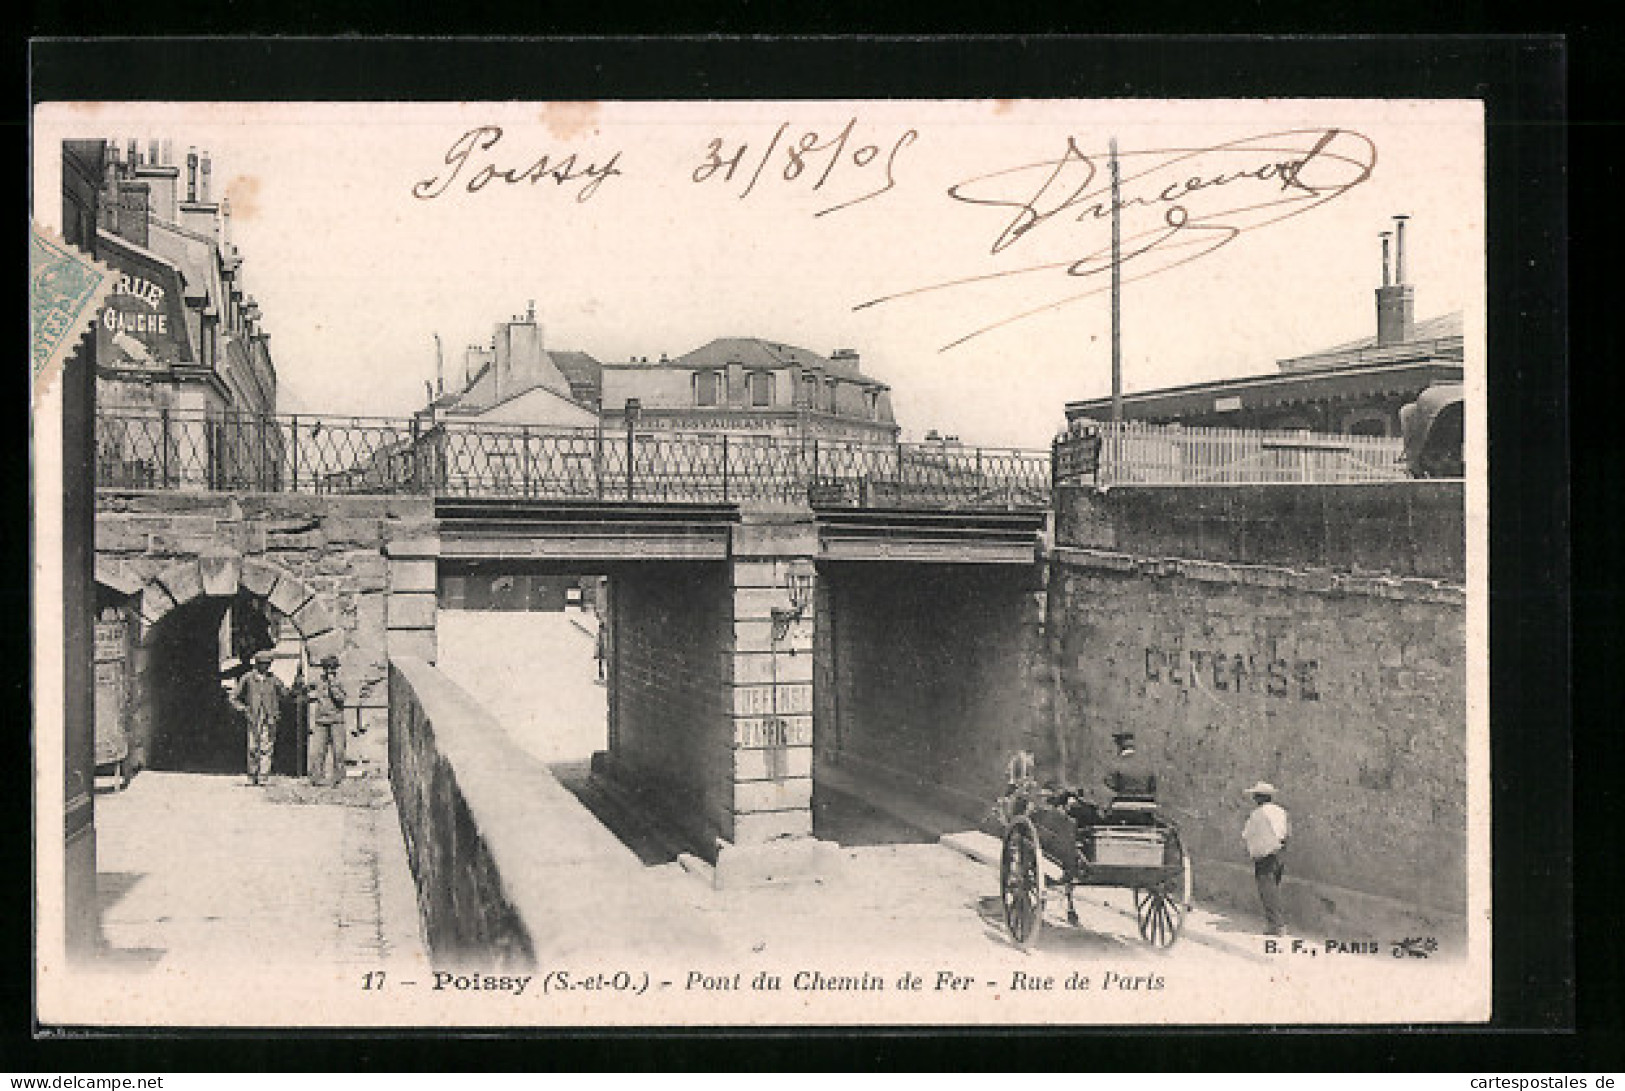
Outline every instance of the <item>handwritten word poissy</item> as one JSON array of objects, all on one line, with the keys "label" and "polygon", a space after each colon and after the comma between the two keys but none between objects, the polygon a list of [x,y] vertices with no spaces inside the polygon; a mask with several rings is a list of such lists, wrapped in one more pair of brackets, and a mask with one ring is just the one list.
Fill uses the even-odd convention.
[{"label": "handwritten word poissy", "polygon": [[[1088,290],[1063,295],[982,326],[943,346],[943,352],[999,328],[1107,291],[1100,277],[1117,264],[1126,283],[1164,272],[1212,253],[1248,231],[1301,215],[1349,191],[1370,177],[1377,160],[1375,143],[1357,132],[1328,128],[1271,133],[1207,147],[1124,149],[1119,155],[1119,195],[1112,201],[1108,157],[1084,151],[1075,137],[1067,136],[1063,151],[1047,159],[983,173],[947,188],[948,197],[964,206],[990,211],[998,227],[988,251],[991,258],[1021,249],[1029,264],[978,271],[954,279],[885,295],[857,305],[857,310],[909,297],[1013,277],[1041,274],[1073,283],[1092,277]],[[1109,234],[1114,210],[1123,226],[1115,252]]]},{"label": "handwritten word poissy", "polygon": [[575,184],[575,199],[578,204],[587,202],[608,178],[623,174],[617,165],[621,154],[618,150],[602,164],[579,161],[577,153],[570,152],[560,157],[550,154],[533,157],[519,153],[504,163],[502,157],[491,153],[505,133],[498,126],[480,126],[464,133],[453,142],[443,158],[447,170],[420,181],[412,188],[413,197],[423,200],[434,199],[447,192],[454,182],[466,175],[465,192],[477,193],[494,181],[517,185],[552,181],[558,189]]},{"label": "handwritten word poissy", "polygon": [[834,175],[837,186],[853,178],[867,185],[879,180],[876,172],[884,174],[884,185],[818,211],[814,216],[823,216],[882,195],[896,186],[895,167],[900,151],[918,138],[918,132],[912,128],[903,132],[887,147],[883,164],[881,143],[864,143],[850,149],[858,123],[855,116],[836,134],[825,139],[818,131],[808,130],[790,137],[791,123],[783,122],[757,155],[749,142],[735,142],[720,137],[710,140],[703,162],[692,171],[692,182],[701,185],[719,178],[724,185],[745,177],[740,167],[753,162],[748,181],[737,197],[745,200],[753,191],[771,163],[774,169],[768,178],[776,177],[786,183],[804,183],[817,175],[810,188],[818,192]]}]

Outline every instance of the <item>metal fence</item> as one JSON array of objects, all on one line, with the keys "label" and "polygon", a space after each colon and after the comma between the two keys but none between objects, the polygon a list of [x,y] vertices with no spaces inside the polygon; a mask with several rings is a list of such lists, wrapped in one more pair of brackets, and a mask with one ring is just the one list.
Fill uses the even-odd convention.
[{"label": "metal fence", "polygon": [[[1401,438],[1320,434],[1303,431],[1273,431],[1185,427],[1126,422],[1117,425],[1098,423],[1100,441],[1098,485],[1147,484],[1208,484],[1337,483],[1398,480],[1407,477],[1402,459],[1403,445]],[[1057,451],[1064,451],[1078,439],[1070,436],[1057,441]]]},{"label": "metal fence", "polygon": [[184,413],[105,406],[97,416],[98,483],[105,487],[207,491],[250,491],[352,494],[405,492],[457,496],[709,503],[748,500],[809,501],[816,506],[1042,508],[1050,503],[1050,461],[1047,453],[969,448],[953,444],[880,444],[753,435],[539,429],[520,426],[315,416]]}]

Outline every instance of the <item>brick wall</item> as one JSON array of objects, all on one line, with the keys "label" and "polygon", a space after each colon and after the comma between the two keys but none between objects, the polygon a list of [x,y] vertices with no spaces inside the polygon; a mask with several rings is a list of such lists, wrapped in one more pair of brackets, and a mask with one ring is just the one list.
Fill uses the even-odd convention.
[{"label": "brick wall", "polygon": [[727,705],[727,660],[732,648],[732,595],[727,566],[720,564],[649,564],[625,568],[612,577],[611,623],[614,645],[611,703],[613,710],[612,755],[619,768],[641,785],[657,789],[671,817],[680,823],[698,848],[710,848],[718,837],[733,838],[732,710]]},{"label": "brick wall", "polygon": [[826,565],[829,637],[817,645],[822,675],[835,680],[833,699],[820,692],[819,760],[865,764],[940,791],[941,801],[975,822],[1004,786],[1004,767],[1014,751],[1034,745],[1034,734],[1046,720],[1045,658],[1042,654],[1042,593],[1033,590],[1034,574],[1024,569],[939,565]]}]

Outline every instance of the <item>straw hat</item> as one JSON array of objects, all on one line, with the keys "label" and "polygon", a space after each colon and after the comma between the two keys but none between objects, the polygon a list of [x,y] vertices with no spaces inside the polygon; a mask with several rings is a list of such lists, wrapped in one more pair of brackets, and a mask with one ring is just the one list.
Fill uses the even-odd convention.
[{"label": "straw hat", "polygon": [[1245,795],[1254,797],[1262,795],[1272,797],[1277,793],[1275,788],[1272,784],[1261,780],[1245,791]]}]

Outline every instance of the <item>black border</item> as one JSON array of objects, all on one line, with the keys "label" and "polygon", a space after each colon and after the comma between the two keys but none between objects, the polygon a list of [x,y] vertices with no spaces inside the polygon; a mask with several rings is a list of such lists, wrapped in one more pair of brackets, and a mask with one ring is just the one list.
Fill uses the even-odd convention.
[{"label": "black border", "polygon": [[[535,1034],[544,1041],[459,1035],[455,1042],[306,1032],[297,1048],[278,1035],[142,1035],[140,1039],[32,1042],[27,1067],[43,1070],[331,1069],[444,1070],[478,1057],[483,1068],[778,1069],[1240,1068],[1427,1069],[1564,1068],[1617,1053],[1619,1039],[1565,1034],[1573,1024],[1572,815],[1561,802],[1548,802],[1528,821],[1530,801],[1569,801],[1572,780],[1597,785],[1591,768],[1570,766],[1566,208],[1567,47],[1551,35],[1526,38],[1430,37],[1336,39],[1184,38],[721,39],[716,37],[528,40],[332,39],[36,40],[28,53],[32,99],[255,100],[936,97],[1477,97],[1486,101],[1489,220],[1492,693],[1495,884],[1494,1027],[1520,1035],[1454,1029],[1413,1032],[1176,1030],[910,1031]],[[1605,918],[1580,919],[1589,962],[1592,943],[1618,943]],[[0,988],[9,1002],[28,999],[25,974],[15,974]],[[24,1067],[9,1042],[0,1048],[0,1069]],[[1619,1013],[1617,993],[1609,992],[1599,1014]]]}]

